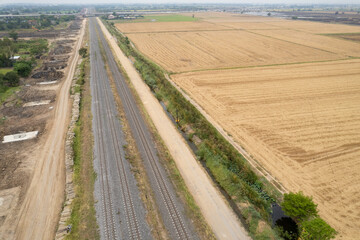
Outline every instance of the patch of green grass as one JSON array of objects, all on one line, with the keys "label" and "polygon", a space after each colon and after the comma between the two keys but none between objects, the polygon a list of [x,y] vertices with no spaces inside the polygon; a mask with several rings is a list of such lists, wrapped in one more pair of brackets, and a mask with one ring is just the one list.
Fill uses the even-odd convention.
[{"label": "patch of green grass", "polygon": [[8,71],[9,72],[13,70],[13,68],[0,68],[0,74],[1,74],[5,75]]},{"label": "patch of green grass", "polygon": [[200,20],[198,18],[194,18],[190,16],[186,16],[174,14],[170,14],[172,15],[145,15],[144,18],[142,18],[131,20],[119,19],[121,20],[113,20],[109,22],[122,23],[126,23],[145,22],[183,22],[196,21]]},{"label": "patch of green grass", "polygon": [[17,91],[20,90],[20,86],[16,87],[9,87],[1,86],[0,89],[0,104],[2,104],[4,102]]}]

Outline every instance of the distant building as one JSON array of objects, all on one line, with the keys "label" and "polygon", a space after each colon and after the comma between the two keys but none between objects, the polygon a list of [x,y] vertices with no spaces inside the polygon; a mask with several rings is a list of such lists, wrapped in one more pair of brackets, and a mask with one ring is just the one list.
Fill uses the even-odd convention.
[{"label": "distant building", "polygon": [[111,15],[108,16],[108,20],[109,19],[112,20],[110,19],[115,19],[115,16],[111,14]]}]

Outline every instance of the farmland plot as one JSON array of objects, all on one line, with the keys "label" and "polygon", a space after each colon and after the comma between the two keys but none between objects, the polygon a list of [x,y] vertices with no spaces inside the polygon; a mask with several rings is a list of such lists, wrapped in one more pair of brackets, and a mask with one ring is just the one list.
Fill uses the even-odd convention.
[{"label": "farmland plot", "polygon": [[[142,53],[167,70],[174,73],[171,78],[208,112],[218,123],[264,167],[290,191],[302,190],[305,194],[314,196],[314,200],[319,206],[321,216],[339,232],[338,239],[357,239],[360,234],[360,126],[360,43],[355,41],[360,31],[359,26],[299,21],[291,21],[275,18],[206,12],[194,14],[201,21],[184,23],[140,23],[116,26],[125,33]],[[324,34],[337,34],[333,36],[324,36]],[[351,40],[340,39],[345,36]],[[185,13],[189,16],[193,13]]]},{"label": "farmland plot", "polygon": [[279,64],[299,62],[318,61],[334,60],[342,57],[337,54],[285,41],[267,37],[245,31],[208,31],[204,32],[160,33],[128,34],[127,35],[139,50],[167,70],[174,72],[178,72],[209,69],[239,67]]},{"label": "farmland plot", "polygon": [[288,189],[295,191],[301,190],[314,197],[315,202],[319,204],[320,215],[339,231],[343,239],[354,239],[359,234],[360,224],[360,193],[359,189],[360,185],[360,110],[360,59],[335,62],[227,70],[221,70],[179,74],[171,78],[186,91],[212,116],[243,146],[274,176]]},{"label": "farmland plot", "polygon": [[284,20],[282,21],[274,21],[267,23],[274,26],[281,27],[287,29],[295,29],[301,31],[318,34],[335,33],[349,33],[360,32],[360,26],[353,26],[341,24],[336,24],[322,23],[306,21],[297,21],[299,20],[293,21]]},{"label": "farmland plot", "polygon": [[144,23],[119,23],[115,26],[121,31],[125,33],[132,33],[155,32],[168,32],[189,31],[196,31],[215,30],[230,29],[230,27],[223,26],[210,23],[206,22],[148,22]]},{"label": "farmland plot", "polygon": [[278,39],[287,41],[314,48],[323,50],[338,54],[345,57],[353,56],[354,57],[360,57],[360,43],[350,42],[345,41],[342,39],[338,39],[333,37],[327,36],[318,35],[296,31],[297,30],[252,30],[251,32],[260,34]]}]

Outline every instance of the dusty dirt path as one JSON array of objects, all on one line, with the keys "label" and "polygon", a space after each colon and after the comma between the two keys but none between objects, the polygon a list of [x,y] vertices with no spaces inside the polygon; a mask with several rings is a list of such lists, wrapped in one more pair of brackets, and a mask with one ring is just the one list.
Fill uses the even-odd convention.
[{"label": "dusty dirt path", "polygon": [[63,82],[57,98],[53,122],[49,124],[48,133],[45,144],[39,152],[34,172],[31,183],[26,196],[20,210],[19,221],[16,227],[15,238],[23,240],[26,239],[53,239],[55,235],[56,226],[58,222],[59,215],[64,198],[65,177],[64,154],[65,139],[71,107],[69,95],[69,91],[78,60],[79,56],[78,52],[84,35],[84,30],[85,22],[84,20],[79,39],[75,47],[68,73],[66,78]]},{"label": "dusty dirt path", "polygon": [[115,53],[128,75],[154,124],[165,143],[175,161],[178,168],[189,190],[200,208],[203,215],[214,232],[218,239],[250,239],[246,231],[230,208],[221,194],[213,185],[211,180],[197,161],[184,141],[182,137],[175,128],[157,100],[151,93],[149,88],[143,81],[129,59],[122,53],[115,40],[110,34],[100,20],[98,20],[103,31]]}]

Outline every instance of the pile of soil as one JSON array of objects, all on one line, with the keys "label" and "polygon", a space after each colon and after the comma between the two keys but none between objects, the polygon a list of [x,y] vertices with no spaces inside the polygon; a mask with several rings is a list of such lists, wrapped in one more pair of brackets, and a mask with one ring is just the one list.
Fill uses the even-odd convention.
[{"label": "pile of soil", "polygon": [[48,71],[40,71],[31,76],[33,77],[31,78],[40,79],[40,78],[45,79],[51,81],[60,79],[61,78],[64,76],[64,73],[60,71],[52,70]]}]

